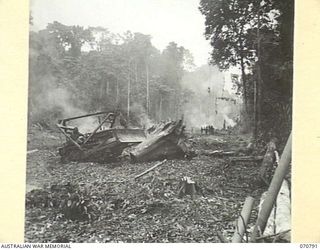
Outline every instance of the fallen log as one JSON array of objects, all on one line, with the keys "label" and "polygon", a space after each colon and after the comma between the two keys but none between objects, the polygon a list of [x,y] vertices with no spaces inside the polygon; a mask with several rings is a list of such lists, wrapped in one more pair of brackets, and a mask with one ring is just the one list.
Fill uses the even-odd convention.
[{"label": "fallen log", "polygon": [[261,181],[267,185],[271,184],[270,183],[269,179],[268,174],[272,168],[274,163],[275,158],[276,144],[277,139],[275,138],[274,138],[268,143],[267,148],[267,149],[262,162],[259,173],[259,177]]},{"label": "fallen log", "polygon": [[[290,194],[288,182],[285,179],[282,184],[274,206],[271,212],[267,222],[266,227],[263,233],[263,236],[271,236],[275,234],[279,234],[278,239],[284,240],[290,242],[290,234],[289,232],[291,228],[290,218],[291,214]],[[265,199],[267,195],[267,191],[261,196],[260,206],[260,210]]]},{"label": "fallen log", "polygon": [[139,174],[134,177],[135,180],[143,176],[151,171],[161,165],[167,161],[167,159],[164,160],[156,164],[152,167],[143,172]]},{"label": "fallen log", "polygon": [[237,157],[231,157],[228,159],[232,162],[239,162],[254,161],[259,161],[263,160],[264,157],[262,156],[241,156]]},{"label": "fallen log", "polygon": [[236,154],[238,152],[234,151],[230,151],[216,150],[203,150],[199,153],[202,155],[210,156],[212,157],[216,157],[231,156]]},{"label": "fallen log", "polygon": [[250,217],[254,202],[254,198],[253,198],[249,196],[246,199],[244,204],[239,218],[237,222],[236,230],[234,234],[232,239],[232,243],[241,243],[242,241],[243,236],[246,231],[247,225],[250,218]]},{"label": "fallen log", "polygon": [[292,137],[291,132],[286,144],[286,145],[282,154],[279,162],[279,166],[277,167],[273,177],[267,193],[266,198],[263,203],[254,228],[252,234],[251,240],[256,243],[256,238],[263,234],[269,217],[272,209],[276,200],[283,181],[288,171],[290,165],[291,159],[291,145]]}]

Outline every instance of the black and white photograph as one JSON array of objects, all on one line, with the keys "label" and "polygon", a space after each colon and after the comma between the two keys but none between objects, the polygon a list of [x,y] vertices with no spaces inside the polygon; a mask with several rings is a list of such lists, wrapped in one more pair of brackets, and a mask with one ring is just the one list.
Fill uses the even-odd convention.
[{"label": "black and white photograph", "polygon": [[25,212],[24,241],[32,243],[291,243],[291,147],[293,79],[294,0],[59,0],[30,0],[29,37],[28,95]]}]

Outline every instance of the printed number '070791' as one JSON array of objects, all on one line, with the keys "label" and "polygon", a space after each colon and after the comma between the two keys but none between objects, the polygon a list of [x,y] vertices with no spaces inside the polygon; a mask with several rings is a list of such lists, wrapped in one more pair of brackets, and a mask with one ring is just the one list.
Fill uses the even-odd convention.
[{"label": "printed number '070791'", "polygon": [[301,248],[309,249],[313,249],[317,248],[318,245],[316,244],[301,244],[299,245],[300,247]]}]

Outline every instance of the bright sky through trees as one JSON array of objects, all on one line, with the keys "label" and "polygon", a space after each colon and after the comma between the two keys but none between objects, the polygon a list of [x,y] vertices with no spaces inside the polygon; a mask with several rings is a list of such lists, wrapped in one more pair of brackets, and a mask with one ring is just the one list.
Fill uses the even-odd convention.
[{"label": "bright sky through trees", "polygon": [[84,1],[74,0],[30,0],[30,8],[33,18],[33,25],[32,30],[44,29],[49,22],[57,21],[66,25],[95,26],[101,26],[107,28],[112,32],[121,33],[129,30],[133,32],[139,32],[151,35],[153,44],[158,48],[162,50],[166,47],[169,42],[174,41],[180,45],[190,50],[194,56],[195,64],[199,66],[207,63],[210,50],[209,42],[205,40],[203,35],[204,31],[204,18],[198,9],[199,4],[199,0],[96,0]]}]

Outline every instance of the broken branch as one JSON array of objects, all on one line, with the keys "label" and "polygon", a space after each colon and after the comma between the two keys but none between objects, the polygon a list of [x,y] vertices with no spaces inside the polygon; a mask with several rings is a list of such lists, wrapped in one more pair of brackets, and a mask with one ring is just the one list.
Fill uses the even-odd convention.
[{"label": "broken branch", "polygon": [[164,160],[156,164],[152,167],[141,173],[135,176],[134,179],[137,179],[148,173],[154,169],[161,165],[167,161],[167,159],[164,159]]},{"label": "broken branch", "polygon": [[290,229],[280,232],[270,235],[262,236],[256,238],[257,241],[260,240],[266,239],[279,236],[283,235],[291,231],[291,229]]}]

